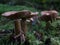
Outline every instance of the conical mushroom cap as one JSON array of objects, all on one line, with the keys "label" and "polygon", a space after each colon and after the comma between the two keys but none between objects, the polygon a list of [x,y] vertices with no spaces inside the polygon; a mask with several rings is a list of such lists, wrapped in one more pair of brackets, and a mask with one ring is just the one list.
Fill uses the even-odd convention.
[{"label": "conical mushroom cap", "polygon": [[29,10],[23,10],[21,11],[11,11],[3,13],[2,16],[4,16],[8,18],[13,19],[25,18],[30,18],[37,15],[38,13],[27,11]]}]

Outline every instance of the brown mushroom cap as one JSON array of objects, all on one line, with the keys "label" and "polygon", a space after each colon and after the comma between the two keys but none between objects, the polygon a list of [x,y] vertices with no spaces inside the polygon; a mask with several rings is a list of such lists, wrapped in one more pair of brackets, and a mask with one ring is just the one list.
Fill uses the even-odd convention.
[{"label": "brown mushroom cap", "polygon": [[53,15],[58,15],[58,12],[55,10],[51,10],[49,11],[43,11],[42,10],[41,15],[45,15],[48,16],[52,14]]},{"label": "brown mushroom cap", "polygon": [[19,11],[8,11],[10,12],[6,12],[2,14],[2,16],[12,19],[17,19],[19,17],[18,13],[19,15]]},{"label": "brown mushroom cap", "polygon": [[37,15],[38,13],[27,11],[29,10],[23,10],[21,11],[12,11],[3,13],[2,16],[4,16],[8,18],[13,19],[25,18],[30,18]]},{"label": "brown mushroom cap", "polygon": [[51,11],[42,11],[41,14],[41,19],[47,22],[47,21],[51,21],[51,20],[56,18],[58,16],[58,12],[54,10],[49,10]]},{"label": "brown mushroom cap", "polygon": [[55,10],[50,10],[50,13],[57,15],[60,14]]},{"label": "brown mushroom cap", "polygon": [[42,11],[41,14],[40,18],[42,19],[40,20],[46,21],[46,22],[50,20],[51,18],[50,19],[50,15],[49,11]]},{"label": "brown mushroom cap", "polygon": [[42,17],[44,15],[49,16],[50,15],[49,11],[42,11],[41,13]]}]

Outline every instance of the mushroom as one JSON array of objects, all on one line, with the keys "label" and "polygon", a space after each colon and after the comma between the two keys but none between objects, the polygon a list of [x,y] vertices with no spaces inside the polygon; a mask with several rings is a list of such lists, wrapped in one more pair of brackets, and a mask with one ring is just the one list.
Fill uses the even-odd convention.
[{"label": "mushroom", "polygon": [[20,33],[21,29],[20,19],[19,21],[20,17],[19,13],[21,13],[19,11],[8,11],[10,12],[6,12],[1,15],[9,19],[13,19],[14,21],[15,26],[15,30],[14,30],[16,35]]},{"label": "mushroom", "polygon": [[25,34],[27,31],[27,24],[26,20],[35,16],[37,16],[38,13],[35,12],[31,12],[27,10],[23,10],[24,14],[23,12],[23,16],[21,21],[21,25],[22,29],[24,32]]},{"label": "mushroom", "polygon": [[46,27],[48,30],[49,25],[50,27],[50,22],[52,22],[52,20],[55,20],[58,14],[58,12],[54,10],[51,10],[47,11],[42,11],[41,14],[40,19],[46,22]]},{"label": "mushroom", "polygon": [[59,13],[55,10],[51,10],[49,11],[52,19],[52,21],[56,20],[57,16],[58,18]]},{"label": "mushroom", "polygon": [[46,22],[46,29],[48,30],[50,25],[50,21],[49,23],[50,20],[52,23],[51,17],[49,11],[42,11],[41,14],[40,19]]},{"label": "mushroom", "polygon": [[41,14],[41,16],[42,14],[41,19],[47,22],[50,21],[52,22],[52,20],[55,20],[58,15],[58,12],[54,10],[51,10],[47,11],[42,11]]},{"label": "mushroom", "polygon": [[49,11],[42,11],[41,14],[40,18],[42,18],[40,19],[46,22],[51,21],[51,17]]},{"label": "mushroom", "polygon": [[50,25],[50,21],[49,23],[50,20],[52,23],[50,12],[48,11],[42,11],[41,14],[40,19],[46,22],[46,29],[48,29]]}]

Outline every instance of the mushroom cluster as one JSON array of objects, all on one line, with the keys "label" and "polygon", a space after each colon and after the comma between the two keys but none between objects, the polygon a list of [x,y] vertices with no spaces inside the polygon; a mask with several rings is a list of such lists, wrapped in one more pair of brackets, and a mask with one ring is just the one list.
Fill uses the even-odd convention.
[{"label": "mushroom cluster", "polygon": [[[14,24],[15,26],[14,32],[11,37],[13,38],[10,39],[15,39],[16,41],[16,38],[19,43],[19,39],[21,43],[22,40],[26,41],[24,40],[27,40],[25,38],[26,36],[25,35],[27,31],[27,24],[26,20],[36,16],[38,15],[38,13],[29,11],[30,10],[23,10],[21,11],[11,11],[3,13],[2,16],[6,17],[8,19],[13,19],[14,20]],[[12,37],[12,36],[13,36],[14,37]],[[21,38],[21,39],[20,39],[20,38]]]},{"label": "mushroom cluster", "polygon": [[[58,12],[54,10],[44,11],[41,12],[41,16],[39,18],[38,16],[38,12],[32,12],[28,10],[24,10],[20,11],[11,11],[3,13],[2,16],[7,17],[5,18],[14,20],[15,29],[14,30],[14,36],[12,36],[13,38],[18,40],[18,42],[21,40],[22,42],[22,40],[26,41],[25,37],[26,39],[25,34],[26,34],[28,30],[27,29],[27,21],[30,21],[28,22],[33,21],[35,20],[33,19],[37,20],[34,18],[38,18],[37,17],[46,22],[46,29],[48,29],[50,25],[50,21],[51,22],[57,19],[60,19],[60,17],[58,17]],[[35,37],[38,37],[36,38],[40,40],[43,39],[43,35],[42,37],[43,33],[40,33],[35,31],[34,33]],[[20,38],[21,38],[21,39],[20,39]]]},{"label": "mushroom cluster", "polygon": [[[15,34],[19,34],[22,30],[25,34],[26,33],[27,27],[26,20],[32,17],[37,16],[38,13],[29,11],[30,10],[24,10],[20,11],[12,11],[3,13],[2,16],[3,16],[9,19],[13,19],[15,24]],[[20,21],[20,19],[21,19],[21,20]]]}]

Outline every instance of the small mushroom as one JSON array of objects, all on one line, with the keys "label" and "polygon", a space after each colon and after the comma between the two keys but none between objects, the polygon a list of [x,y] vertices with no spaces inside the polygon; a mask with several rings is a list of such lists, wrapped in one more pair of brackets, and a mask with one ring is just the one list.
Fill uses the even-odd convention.
[{"label": "small mushroom", "polygon": [[26,34],[27,30],[27,24],[26,20],[35,16],[37,16],[38,13],[34,12],[31,12],[27,10],[23,10],[23,11],[25,14],[24,13],[21,21],[21,25],[22,29]]},{"label": "small mushroom", "polygon": [[54,10],[50,10],[48,11],[43,11],[42,10],[40,19],[46,22],[46,26],[47,30],[49,26],[50,28],[50,22],[51,22],[56,19],[57,15],[58,17],[58,12]]},{"label": "small mushroom", "polygon": [[49,23],[50,20],[52,23],[51,17],[49,11],[42,11],[41,14],[40,19],[46,22],[46,27],[47,31],[50,25],[50,21]]},{"label": "small mushroom", "polygon": [[9,19],[13,19],[14,20],[15,28],[15,33],[16,35],[20,33],[21,29],[20,19],[19,21],[20,17],[19,13],[21,12],[18,11],[9,11],[11,12],[6,12],[1,15]]},{"label": "small mushroom", "polygon": [[47,11],[42,11],[41,14],[42,15],[41,18],[43,20],[46,22],[51,21],[51,23],[53,19],[54,21],[58,15],[58,12],[54,10],[51,10]]},{"label": "small mushroom", "polygon": [[51,21],[51,17],[49,11],[42,11],[41,14],[40,18],[42,18],[40,19],[46,22]]}]

